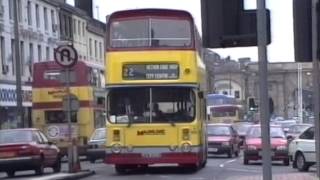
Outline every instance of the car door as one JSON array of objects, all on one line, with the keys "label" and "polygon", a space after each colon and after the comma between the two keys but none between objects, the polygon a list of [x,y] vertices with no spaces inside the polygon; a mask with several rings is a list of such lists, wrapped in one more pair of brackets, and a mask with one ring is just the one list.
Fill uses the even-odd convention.
[{"label": "car door", "polygon": [[46,165],[47,163],[48,155],[46,149],[47,149],[46,145],[47,146],[41,137],[38,131],[34,131],[32,132],[33,140],[34,141],[37,143],[37,146],[40,150],[40,152],[43,156],[43,160]]},{"label": "car door", "polygon": [[314,131],[314,127],[312,127],[308,129],[299,136],[299,139],[295,142],[298,150],[302,151],[304,155],[307,162],[314,162],[316,157],[315,156],[315,146]]},{"label": "car door", "polygon": [[44,146],[45,144],[45,149],[46,157],[48,161],[48,164],[52,165],[53,164],[56,162],[58,154],[58,151],[55,145],[53,144],[49,144],[48,138],[40,131],[38,131],[39,134],[42,139]]}]

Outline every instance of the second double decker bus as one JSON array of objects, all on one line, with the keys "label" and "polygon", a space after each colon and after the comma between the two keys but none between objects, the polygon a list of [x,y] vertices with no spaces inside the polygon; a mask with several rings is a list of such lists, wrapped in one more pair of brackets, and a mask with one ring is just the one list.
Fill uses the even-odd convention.
[{"label": "second double decker bus", "polygon": [[108,29],[106,67],[107,109],[107,137],[108,137],[105,163],[114,164],[117,173],[123,173],[132,168],[145,167],[151,164],[176,164],[194,169],[205,166],[207,157],[206,148],[205,125],[206,113],[205,98],[206,86],[205,67],[200,57],[200,39],[197,33],[192,16],[187,11],[158,9],[141,9],[114,12],[110,17],[107,25]]},{"label": "second double decker bus", "polygon": [[[34,64],[32,100],[33,102],[32,114],[33,120],[33,127],[43,130],[51,141],[55,142],[61,151],[61,155],[67,155],[68,139],[69,135],[67,118],[66,113],[63,108],[63,99],[67,94],[67,92],[62,74],[66,71],[64,69],[53,61],[48,61],[44,62],[39,62]],[[74,77],[70,85],[70,91],[79,101],[79,111],[73,111],[71,115],[72,131],[72,137],[77,140],[78,146],[79,155],[86,155],[86,151],[88,147],[87,143],[95,128],[105,127],[105,111],[104,107],[105,97],[105,90],[100,84],[97,76],[88,65],[81,61],[79,61],[71,70]]]}]

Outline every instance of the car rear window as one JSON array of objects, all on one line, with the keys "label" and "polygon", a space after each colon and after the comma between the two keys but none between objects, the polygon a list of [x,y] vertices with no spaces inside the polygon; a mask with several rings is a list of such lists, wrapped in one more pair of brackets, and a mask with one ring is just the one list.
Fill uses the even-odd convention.
[{"label": "car rear window", "polygon": [[3,130],[5,131],[0,131],[0,144],[15,143],[28,143],[33,141],[32,137],[32,133],[31,131],[9,130]]}]

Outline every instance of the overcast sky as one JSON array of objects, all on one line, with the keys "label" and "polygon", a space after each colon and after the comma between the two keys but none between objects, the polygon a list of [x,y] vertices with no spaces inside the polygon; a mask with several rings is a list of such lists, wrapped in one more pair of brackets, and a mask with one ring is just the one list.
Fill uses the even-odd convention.
[{"label": "overcast sky", "polygon": [[[279,62],[294,61],[293,41],[292,16],[292,0],[266,0],[267,6],[271,11],[272,43],[268,47],[268,58],[270,62]],[[94,0],[94,16],[105,22],[105,16],[115,11],[119,10],[141,8],[159,8],[182,9],[191,12],[195,19],[196,24],[199,29],[201,29],[201,21],[200,0]],[[250,47],[248,48],[236,48],[216,49],[212,49],[216,52],[219,53],[222,57],[231,56],[231,58],[236,59],[243,57],[251,57],[252,61],[257,61],[257,47]],[[256,0],[245,0],[245,8],[255,8]]]}]

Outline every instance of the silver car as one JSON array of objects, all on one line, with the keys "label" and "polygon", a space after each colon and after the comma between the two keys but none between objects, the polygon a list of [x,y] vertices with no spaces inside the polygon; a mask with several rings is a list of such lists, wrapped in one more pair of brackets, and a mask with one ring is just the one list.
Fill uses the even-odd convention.
[{"label": "silver car", "polygon": [[89,147],[87,151],[87,157],[90,162],[93,163],[97,160],[99,159],[103,159],[104,161],[105,156],[105,152],[106,134],[106,128],[97,128],[93,133],[88,143]]}]

